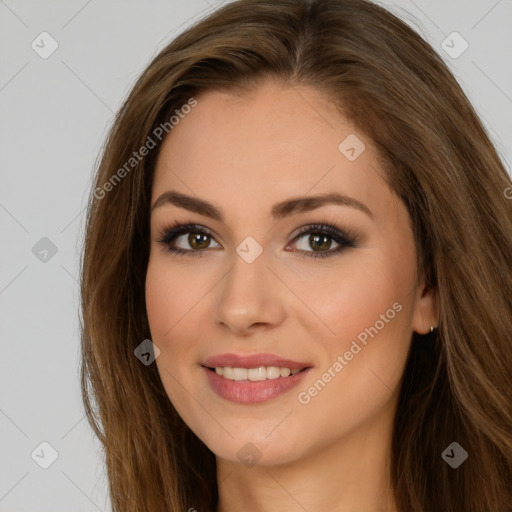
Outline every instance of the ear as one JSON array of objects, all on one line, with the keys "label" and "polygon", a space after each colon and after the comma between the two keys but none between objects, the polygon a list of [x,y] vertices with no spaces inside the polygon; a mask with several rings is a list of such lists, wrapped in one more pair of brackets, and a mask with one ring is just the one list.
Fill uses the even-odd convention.
[{"label": "ear", "polygon": [[417,289],[412,324],[413,331],[417,332],[419,334],[429,334],[431,326],[438,326],[439,317],[438,310],[438,304],[437,289],[426,285],[423,278]]}]

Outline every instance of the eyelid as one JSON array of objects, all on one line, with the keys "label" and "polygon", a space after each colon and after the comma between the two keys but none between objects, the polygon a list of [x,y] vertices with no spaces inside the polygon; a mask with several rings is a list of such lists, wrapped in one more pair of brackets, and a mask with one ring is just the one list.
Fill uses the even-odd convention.
[{"label": "eyelid", "polygon": [[341,239],[341,242],[348,243],[359,241],[359,234],[347,227],[339,227],[329,222],[319,222],[305,225],[297,229],[292,242],[306,234],[323,233],[335,239],[337,238]]},{"label": "eyelid", "polygon": [[171,241],[173,244],[178,237],[191,233],[199,233],[207,235],[218,243],[212,231],[204,226],[193,223],[180,223],[175,221],[170,225],[165,225],[159,229],[156,242],[162,243],[168,247],[169,252],[184,253],[195,253],[195,254],[204,252],[204,250],[198,250],[177,248],[173,251],[170,247]]}]

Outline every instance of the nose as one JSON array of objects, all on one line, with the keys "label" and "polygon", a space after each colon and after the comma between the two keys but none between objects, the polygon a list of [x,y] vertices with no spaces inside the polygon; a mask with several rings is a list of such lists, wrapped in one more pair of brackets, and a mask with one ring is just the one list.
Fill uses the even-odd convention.
[{"label": "nose", "polygon": [[276,271],[269,268],[267,259],[264,252],[254,261],[250,264],[237,254],[231,269],[218,285],[215,300],[215,322],[240,336],[249,335],[256,330],[265,330],[274,328],[282,323],[286,315],[286,287],[276,276]]}]

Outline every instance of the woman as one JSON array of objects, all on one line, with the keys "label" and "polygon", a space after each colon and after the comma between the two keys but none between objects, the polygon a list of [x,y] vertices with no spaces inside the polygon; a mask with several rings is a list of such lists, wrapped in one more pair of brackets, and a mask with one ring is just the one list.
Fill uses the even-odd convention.
[{"label": "woman", "polygon": [[407,25],[382,8],[365,0],[240,0],[227,5],[178,36],[149,64],[120,110],[106,143],[90,199],[82,266],[82,389],[88,419],[104,446],[114,511],[234,511],[306,510],[422,512],[439,511],[503,512],[512,510],[512,345],[512,210],[510,178],[466,96],[438,55]]}]

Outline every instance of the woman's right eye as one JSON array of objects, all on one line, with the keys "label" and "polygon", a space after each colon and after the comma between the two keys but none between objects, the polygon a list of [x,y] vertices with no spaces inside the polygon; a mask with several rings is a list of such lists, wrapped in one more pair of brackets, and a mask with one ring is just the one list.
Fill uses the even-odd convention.
[{"label": "woman's right eye", "polygon": [[[193,256],[202,255],[205,249],[209,248],[210,241],[214,240],[211,234],[199,226],[190,224],[188,225],[179,225],[162,230],[160,234],[161,238],[157,242],[164,244],[169,252],[177,254],[185,254]],[[190,248],[175,246],[179,239],[183,239],[182,242]]]}]

